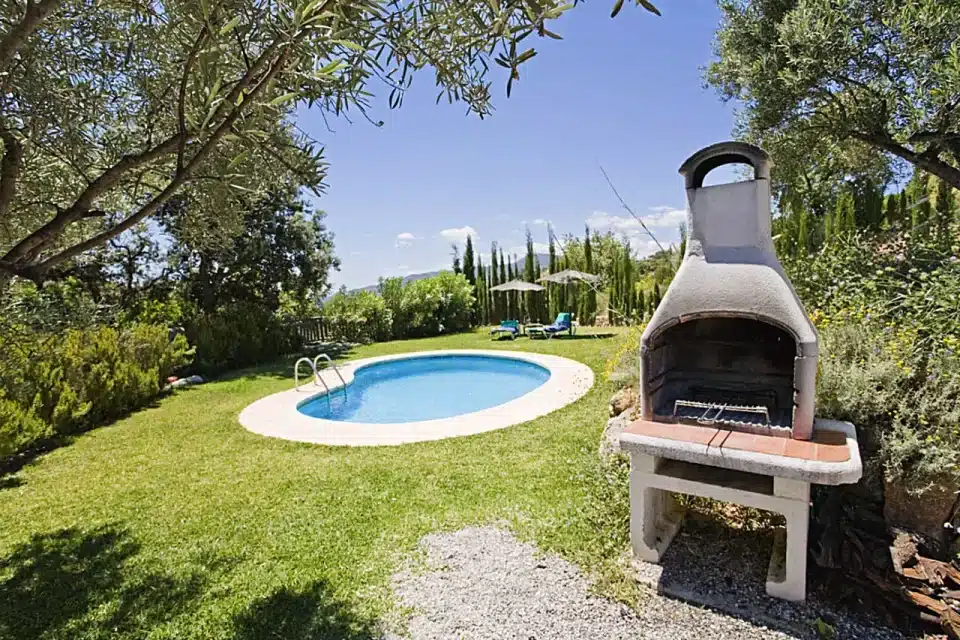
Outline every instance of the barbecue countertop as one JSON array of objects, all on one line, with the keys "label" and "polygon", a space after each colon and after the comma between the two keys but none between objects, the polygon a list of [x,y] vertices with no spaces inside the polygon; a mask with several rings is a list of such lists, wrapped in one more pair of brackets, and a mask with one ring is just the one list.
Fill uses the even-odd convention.
[{"label": "barbecue countertop", "polygon": [[631,423],[620,436],[621,448],[628,452],[639,452],[658,457],[771,476],[793,479],[818,484],[833,485],[853,483],[859,480],[862,474],[862,464],[854,425],[848,422],[820,419],[815,419],[813,439],[808,441],[784,437],[760,435],[727,430],[713,426],[701,426],[640,420]]}]

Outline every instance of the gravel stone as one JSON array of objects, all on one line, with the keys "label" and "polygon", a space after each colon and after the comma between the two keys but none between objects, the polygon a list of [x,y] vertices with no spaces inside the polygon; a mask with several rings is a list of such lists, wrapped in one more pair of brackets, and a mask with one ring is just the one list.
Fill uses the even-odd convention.
[{"label": "gravel stone", "polygon": [[765,592],[765,579],[772,546],[771,531],[743,531],[722,526],[708,518],[698,518],[688,514],[683,526],[658,565],[635,562],[638,580],[666,595],[705,604],[717,610],[773,626],[795,638],[819,638],[811,629],[811,622],[820,619],[831,623],[838,639],[899,640],[905,636],[894,630],[846,610],[841,610],[821,597],[813,578],[813,568],[808,566],[808,596],[806,602],[794,603],[767,596]]},{"label": "gravel stone", "polygon": [[400,605],[413,611],[406,621],[407,636],[387,636],[425,640],[457,638],[465,640],[631,639],[670,640],[707,637],[711,640],[776,640],[809,636],[776,631],[754,622],[653,593],[642,603],[640,611],[589,593],[589,583],[575,566],[554,555],[540,554],[534,546],[518,541],[512,533],[493,527],[471,527],[452,533],[427,535],[421,542],[422,555],[394,576],[393,585]]}]

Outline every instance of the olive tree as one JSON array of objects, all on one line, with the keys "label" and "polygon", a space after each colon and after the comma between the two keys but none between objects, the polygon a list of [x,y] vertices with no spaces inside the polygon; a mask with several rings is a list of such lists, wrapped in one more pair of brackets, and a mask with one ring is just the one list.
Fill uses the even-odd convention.
[{"label": "olive tree", "polygon": [[[398,107],[417,72],[431,67],[441,98],[461,102],[480,117],[490,113],[491,62],[508,70],[508,94],[522,64],[536,54],[529,40],[538,37],[560,38],[547,27],[571,6],[555,0],[7,0],[0,7],[0,284],[14,276],[43,280],[67,262],[111,240],[159,211],[176,196],[191,199],[190,210],[210,221],[229,216],[239,195],[248,200],[287,176],[309,188],[322,189],[325,166],[321,146],[298,130],[293,116],[296,105],[307,105],[326,114],[367,114],[375,89],[389,90],[389,106]],[[654,10],[645,0],[637,3]]]},{"label": "olive tree", "polygon": [[960,187],[960,1],[949,0],[719,0],[722,20],[715,42],[716,60],[708,68],[706,78],[725,97],[741,102],[739,127],[741,136],[769,147],[777,156],[780,176],[799,190],[816,191],[821,183],[837,185],[836,175],[865,173],[875,181],[883,177],[891,159],[897,159]]}]

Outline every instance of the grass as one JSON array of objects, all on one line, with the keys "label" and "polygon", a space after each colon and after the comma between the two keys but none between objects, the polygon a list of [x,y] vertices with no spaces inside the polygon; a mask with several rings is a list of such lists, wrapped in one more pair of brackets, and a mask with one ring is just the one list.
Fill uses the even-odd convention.
[{"label": "grass", "polygon": [[[476,523],[507,522],[519,535],[576,562],[609,583],[626,534],[621,494],[612,495],[595,458],[612,386],[602,378],[605,365],[625,340],[620,333],[608,339],[492,342],[479,333],[371,345],[354,349],[347,358],[420,350],[451,348],[499,348],[537,351],[570,357],[590,365],[598,376],[594,389],[577,403],[533,422],[475,436],[398,447],[337,448],[287,442],[251,434],[237,424],[238,411],[254,400],[292,385],[292,360],[180,392],[113,425],[95,430],[36,460],[0,487],[0,638],[365,638],[375,635],[379,618],[391,610],[390,575],[423,535]],[[600,503],[587,499],[600,488]]]}]

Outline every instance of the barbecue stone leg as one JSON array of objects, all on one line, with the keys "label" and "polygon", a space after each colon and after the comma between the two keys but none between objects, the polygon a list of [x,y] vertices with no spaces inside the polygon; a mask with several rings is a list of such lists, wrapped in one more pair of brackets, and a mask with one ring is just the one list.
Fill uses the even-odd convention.
[{"label": "barbecue stone leg", "polygon": [[632,453],[631,458],[630,489],[630,534],[634,557],[647,562],[658,563],[682,524],[683,513],[671,492],[646,486],[642,479],[644,474],[655,473],[659,458],[641,453]]},{"label": "barbecue stone leg", "polygon": [[766,592],[771,596],[793,601],[804,601],[806,591],[806,569],[809,514],[810,484],[802,481],[774,477],[774,496],[784,499],[779,510],[786,518],[786,532],[779,531],[774,542],[766,583]]}]

